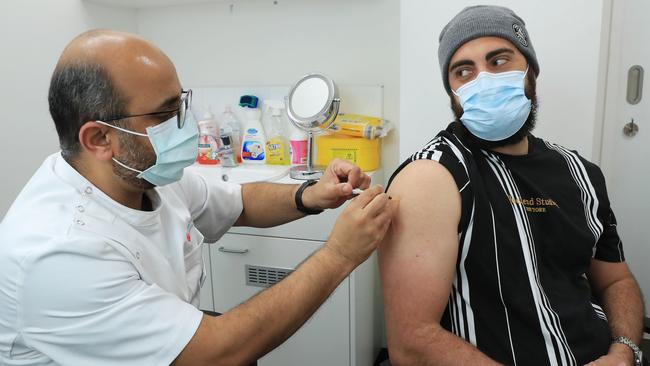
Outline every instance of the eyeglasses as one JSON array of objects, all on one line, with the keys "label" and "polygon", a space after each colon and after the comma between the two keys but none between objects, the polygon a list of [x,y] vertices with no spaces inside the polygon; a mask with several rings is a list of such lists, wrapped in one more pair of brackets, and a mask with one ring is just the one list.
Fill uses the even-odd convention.
[{"label": "eyeglasses", "polygon": [[113,117],[108,119],[104,119],[103,122],[109,122],[129,118],[147,116],[152,116],[165,114],[176,113],[177,121],[177,125],[178,129],[182,129],[185,123],[187,112],[190,109],[192,100],[192,89],[182,90],[181,95],[179,106],[178,108],[171,110],[162,111],[140,114],[123,116]]}]

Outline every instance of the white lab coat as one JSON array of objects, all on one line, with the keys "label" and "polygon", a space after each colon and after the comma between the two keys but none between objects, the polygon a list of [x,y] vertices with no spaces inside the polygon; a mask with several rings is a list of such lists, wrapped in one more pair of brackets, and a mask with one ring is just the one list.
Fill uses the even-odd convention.
[{"label": "white lab coat", "polygon": [[57,153],[47,158],[19,195],[0,225],[0,365],[165,365],[173,361],[194,335],[203,314],[197,309],[200,284],[204,277],[201,249],[205,235],[208,242],[215,242],[228,230],[242,212],[241,186],[222,182],[206,182],[204,178],[187,172],[180,182],[151,190],[148,194],[154,205],[154,211],[148,212],[130,209],[114,201],[84,178]]}]

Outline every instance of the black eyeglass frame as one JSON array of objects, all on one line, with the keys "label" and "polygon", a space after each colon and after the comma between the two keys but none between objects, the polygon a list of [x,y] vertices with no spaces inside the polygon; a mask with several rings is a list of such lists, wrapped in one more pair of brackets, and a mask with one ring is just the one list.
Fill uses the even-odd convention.
[{"label": "black eyeglass frame", "polygon": [[153,116],[163,114],[167,114],[177,112],[177,125],[178,129],[182,129],[185,123],[187,112],[191,108],[192,96],[192,89],[185,90],[181,90],[181,96],[179,106],[178,108],[171,110],[162,111],[140,114],[112,117],[108,119],[103,119],[103,122],[108,122],[120,120],[130,118],[146,116]]}]

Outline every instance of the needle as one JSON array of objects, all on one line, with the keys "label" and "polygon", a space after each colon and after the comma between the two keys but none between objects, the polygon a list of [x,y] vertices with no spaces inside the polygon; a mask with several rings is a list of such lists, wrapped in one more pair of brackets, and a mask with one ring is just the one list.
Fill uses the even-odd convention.
[{"label": "needle", "polygon": [[[359,195],[365,191],[359,188],[355,188],[352,190],[352,194],[356,196]],[[389,199],[391,199],[393,198],[389,196]]]}]

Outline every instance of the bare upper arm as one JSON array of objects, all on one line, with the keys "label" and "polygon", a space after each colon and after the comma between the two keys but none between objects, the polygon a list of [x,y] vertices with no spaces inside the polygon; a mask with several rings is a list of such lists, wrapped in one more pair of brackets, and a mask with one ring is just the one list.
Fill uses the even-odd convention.
[{"label": "bare upper arm", "polygon": [[458,251],[458,235],[457,230],[461,213],[461,199],[460,194],[452,176],[444,167],[435,161],[419,160],[408,165],[394,180],[389,190],[389,195],[401,201],[390,230],[381,244],[379,250],[380,271],[383,289],[389,346],[410,339],[426,328],[430,329],[431,324],[438,324],[448,302],[452,282],[453,282]]}]

